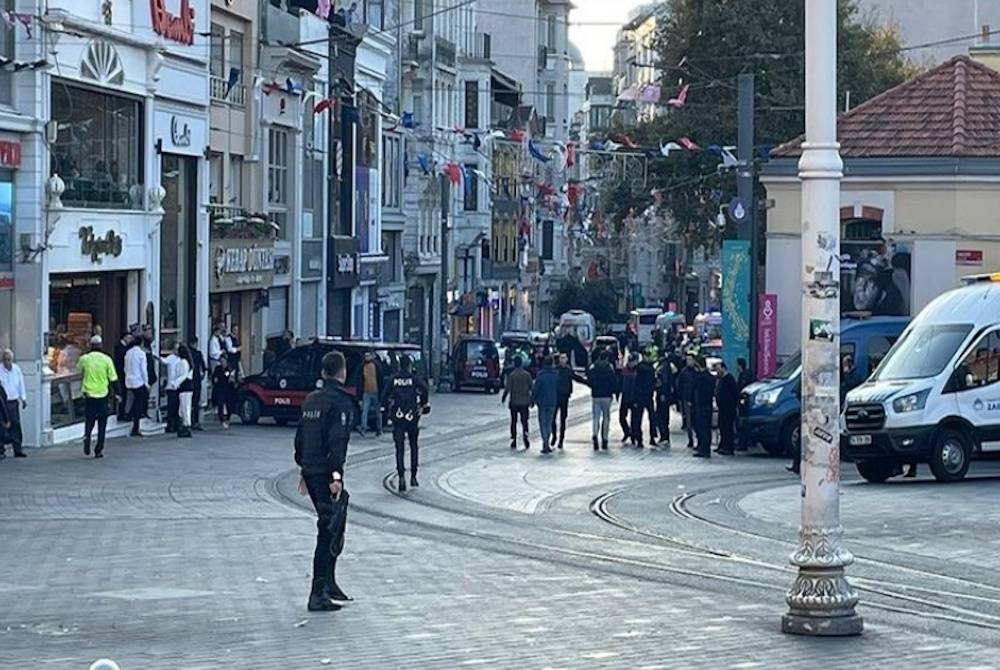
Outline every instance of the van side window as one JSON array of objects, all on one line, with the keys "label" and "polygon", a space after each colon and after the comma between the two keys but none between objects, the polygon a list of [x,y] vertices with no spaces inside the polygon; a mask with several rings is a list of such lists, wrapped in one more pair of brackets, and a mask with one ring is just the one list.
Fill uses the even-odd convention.
[{"label": "van side window", "polygon": [[895,336],[874,335],[868,338],[867,345],[867,354],[869,362],[868,375],[871,375],[878,366],[898,337]]},{"label": "van side window", "polygon": [[965,388],[976,388],[995,383],[1000,379],[1000,331],[993,331],[983,336],[970,350],[968,354],[959,367],[966,380]]}]

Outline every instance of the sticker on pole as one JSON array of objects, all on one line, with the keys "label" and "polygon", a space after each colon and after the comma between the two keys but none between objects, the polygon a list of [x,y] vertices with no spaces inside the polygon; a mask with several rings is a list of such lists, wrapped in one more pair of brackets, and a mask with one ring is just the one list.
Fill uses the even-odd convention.
[{"label": "sticker on pole", "polygon": [[730,202],[728,206],[728,214],[731,221],[735,224],[740,224],[746,222],[749,216],[749,209],[745,200],[739,197],[734,197]]}]

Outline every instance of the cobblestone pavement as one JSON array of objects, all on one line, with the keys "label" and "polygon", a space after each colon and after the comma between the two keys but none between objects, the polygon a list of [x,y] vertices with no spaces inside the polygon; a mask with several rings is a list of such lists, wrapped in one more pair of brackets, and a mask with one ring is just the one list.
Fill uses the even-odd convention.
[{"label": "cobblestone pavement", "polygon": [[[506,417],[495,395],[438,394],[424,431],[421,488],[396,494],[389,437],[352,440],[348,471],[352,508],[341,582],[358,600],[340,613],[317,615],[304,611],[315,523],[291,468],[291,429],[267,425],[208,431],[184,442],[168,436],[110,442],[104,460],[85,459],[77,447],[52,448],[0,467],[0,668],[84,668],[99,656],[116,658],[125,670],[168,668],[629,668],[769,668],[778,666],[997,667],[1000,591],[992,525],[999,496],[986,480],[953,486],[901,483],[871,486],[849,481],[843,491],[846,542],[860,557],[850,572],[861,592],[867,632],[854,640],[816,640],[782,636],[778,631],[797,514],[797,487],[778,461],[756,455],[700,462],[677,445],[672,451],[621,449],[595,455],[589,447],[589,401],[575,401],[565,451],[549,457],[507,448]],[[981,464],[978,473],[1000,471],[995,464]]]}]

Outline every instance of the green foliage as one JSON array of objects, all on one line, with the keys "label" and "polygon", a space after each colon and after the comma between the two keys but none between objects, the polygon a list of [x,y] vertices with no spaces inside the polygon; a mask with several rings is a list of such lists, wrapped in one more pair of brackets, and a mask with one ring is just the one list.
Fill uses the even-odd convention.
[{"label": "green foliage", "polygon": [[[804,2],[784,0],[666,0],[665,17],[662,21],[656,45],[664,98],[673,95],[683,83],[690,86],[686,105],[633,130],[633,138],[647,146],[686,135],[703,147],[710,144],[735,145],[737,137],[737,75],[748,71],[756,74],[756,145],[776,145],[799,136],[804,129]],[[838,89],[842,107],[848,90],[852,107],[914,75],[915,69],[900,52],[900,36],[894,27],[878,25],[860,15],[855,0],[838,1]],[[716,244],[718,233],[706,224],[717,214],[719,197],[725,202],[735,194],[735,176],[730,172],[718,175],[715,170],[721,160],[708,152],[674,153],[667,159],[656,158],[650,161],[650,186],[664,190],[666,206],[688,244],[707,247]],[[617,192],[604,194],[615,205],[616,223],[634,205],[639,212],[646,203]]]},{"label": "green foliage", "polygon": [[550,307],[552,314],[556,317],[573,309],[579,309],[591,313],[599,323],[610,323],[616,320],[617,315],[617,293],[611,280],[607,278],[603,278],[580,284],[568,281],[564,282],[553,298]]}]

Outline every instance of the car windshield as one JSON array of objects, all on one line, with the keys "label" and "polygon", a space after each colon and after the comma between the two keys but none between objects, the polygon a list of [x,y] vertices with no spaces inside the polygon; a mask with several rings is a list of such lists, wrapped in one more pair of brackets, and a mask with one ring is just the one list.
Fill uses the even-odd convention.
[{"label": "car windshield", "polygon": [[876,371],[872,379],[883,380],[923,379],[936,376],[941,372],[953,357],[972,329],[970,323],[956,325],[932,325],[916,327],[908,331],[904,335],[890,350]]},{"label": "car windshield", "polygon": [[798,352],[784,362],[772,376],[772,378],[784,380],[789,379],[796,374],[801,366],[801,352]]}]

